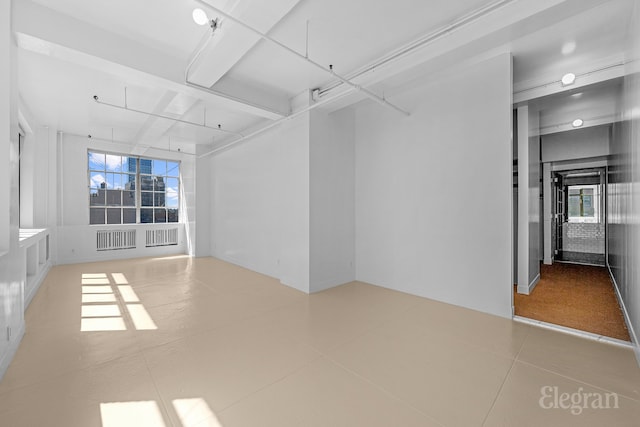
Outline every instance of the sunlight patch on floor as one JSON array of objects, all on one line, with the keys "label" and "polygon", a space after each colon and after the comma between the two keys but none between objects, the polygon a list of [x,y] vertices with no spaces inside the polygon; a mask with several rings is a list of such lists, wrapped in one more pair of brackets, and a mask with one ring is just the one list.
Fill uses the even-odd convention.
[{"label": "sunlight patch on floor", "polygon": [[222,425],[212,411],[204,399],[200,398],[193,398],[191,399],[176,399],[172,401],[175,410],[179,417],[183,427],[222,427]]},{"label": "sunlight patch on floor", "polygon": [[[132,324],[133,328],[140,331],[157,330],[158,328],[132,287],[123,273],[110,273],[111,279],[104,273],[93,273],[89,274],[82,274],[81,332],[116,331],[128,330],[127,323]],[[125,307],[129,317],[125,317],[122,312]],[[116,285],[112,287],[112,281]]]},{"label": "sunlight patch on floor", "polygon": [[135,402],[123,402],[101,403],[100,407],[102,423],[102,427],[138,427],[142,426],[149,427],[166,427],[164,420],[157,402],[153,401],[137,401]]}]

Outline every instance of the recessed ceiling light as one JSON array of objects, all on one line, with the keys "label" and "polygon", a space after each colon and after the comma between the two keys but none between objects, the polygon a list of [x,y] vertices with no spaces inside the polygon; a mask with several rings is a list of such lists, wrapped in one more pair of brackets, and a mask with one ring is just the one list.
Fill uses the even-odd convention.
[{"label": "recessed ceiling light", "polygon": [[561,50],[563,55],[568,55],[574,52],[577,46],[576,42],[574,41],[571,41],[567,42],[563,45]]},{"label": "recessed ceiling light", "polygon": [[561,80],[563,86],[567,86],[572,84],[574,83],[576,78],[575,74],[571,73],[568,73],[564,75]]},{"label": "recessed ceiling light", "polygon": [[192,16],[195,23],[199,25],[204,25],[208,22],[208,18],[205,12],[201,9],[197,8],[193,10]]},{"label": "recessed ceiling light", "polygon": [[572,126],[575,128],[577,128],[583,126],[584,123],[582,119],[576,119],[572,122]]}]

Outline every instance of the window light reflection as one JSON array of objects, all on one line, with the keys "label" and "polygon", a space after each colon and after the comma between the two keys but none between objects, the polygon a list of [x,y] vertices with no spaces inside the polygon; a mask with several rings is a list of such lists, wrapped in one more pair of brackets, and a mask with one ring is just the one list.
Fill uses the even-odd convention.
[{"label": "window light reflection", "polygon": [[111,294],[113,293],[113,289],[109,286],[82,286],[82,293],[85,294]]},{"label": "window light reflection", "polygon": [[128,285],[129,283],[126,277],[123,273],[111,273],[112,278],[116,285]]},{"label": "window light reflection", "polygon": [[113,304],[107,305],[101,304],[99,305],[83,305],[81,308],[81,315],[83,318],[90,317],[117,317],[122,315],[118,306]]},{"label": "window light reflection", "polygon": [[141,426],[150,427],[166,427],[159,407],[156,401],[136,401],[132,402],[123,402],[101,403],[100,408],[102,423],[102,427],[137,427]]},{"label": "window light reflection", "polygon": [[130,303],[134,302],[138,302],[140,301],[137,295],[131,286],[127,285],[122,285],[117,287],[121,295],[124,302]]},{"label": "window light reflection", "polygon": [[156,325],[142,304],[127,304],[127,308],[136,329],[139,330],[156,330],[158,329]]},{"label": "window light reflection", "polygon": [[222,427],[222,425],[212,411],[204,399],[200,398],[194,398],[190,399],[176,399],[172,401],[174,407],[183,427]]},{"label": "window light reflection", "polygon": [[[128,285],[128,281],[124,273],[110,273],[111,279],[108,275],[103,273],[82,274],[82,282],[81,331],[85,332],[106,331],[122,331],[127,330],[127,323],[132,322],[135,330],[158,330],[157,326],[139,299],[132,286]],[[124,317],[120,309],[121,306],[126,306],[130,321]],[[117,291],[111,286],[111,280],[117,286]]]},{"label": "window light reflection", "polygon": [[110,317],[105,318],[85,318],[81,319],[81,332],[96,332],[119,331],[124,331],[127,329],[123,319],[120,317]]},{"label": "window light reflection", "polygon": [[82,294],[82,304],[99,303],[116,302],[115,295],[111,294]]}]

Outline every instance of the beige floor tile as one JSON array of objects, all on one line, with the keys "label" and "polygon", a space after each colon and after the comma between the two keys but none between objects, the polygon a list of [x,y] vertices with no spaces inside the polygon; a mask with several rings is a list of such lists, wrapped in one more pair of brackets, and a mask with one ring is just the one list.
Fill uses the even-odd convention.
[{"label": "beige floor tile", "polygon": [[467,426],[478,425],[490,409],[513,361],[446,336],[427,338],[405,330],[391,330],[386,328],[369,333],[349,344],[330,352],[329,357],[337,363],[367,379],[447,426]]},{"label": "beige floor tile", "polygon": [[256,326],[256,323],[242,322],[143,351],[151,372],[164,401],[169,406],[174,399],[199,398],[204,399],[210,406],[212,411],[219,411],[258,390],[279,380],[320,356],[321,355],[304,343],[290,339],[280,331]]},{"label": "beige floor tile", "polygon": [[37,331],[27,331],[15,357],[0,384],[0,392],[36,383],[56,377],[62,374],[79,370],[126,356],[132,355],[138,352],[135,334],[127,331],[109,332],[82,332],[78,330],[72,333],[67,332],[47,331],[35,330]]},{"label": "beige floor tile", "polygon": [[527,338],[518,359],[582,382],[618,393],[636,400],[640,400],[640,372],[632,349],[603,343],[541,328],[532,328],[531,332]]},{"label": "beige floor tile", "polygon": [[[66,374],[28,386],[16,389],[0,394],[0,420],[9,420],[1,425],[14,426],[51,426],[80,427],[101,426],[100,403],[154,401],[162,408],[161,402],[142,356],[132,356],[115,360],[104,364]],[[163,417],[168,420],[166,412],[162,409]]]},{"label": "beige floor tile", "polygon": [[[605,391],[566,378],[524,363],[516,362],[495,404],[484,425],[488,427],[537,427],[541,426],[558,427],[598,427],[605,426],[628,427],[637,426],[640,419],[640,403],[619,395],[617,399],[610,397],[608,406]],[[603,398],[600,405],[593,395],[585,397],[585,393],[596,393]],[[574,404],[569,399],[561,403],[561,396],[564,392],[574,399]],[[558,399],[553,398],[557,395]]]},{"label": "beige floor tile", "polygon": [[334,427],[419,426],[438,426],[436,422],[400,401],[345,370],[325,359],[320,359],[289,376],[281,381],[258,392],[218,414],[218,418],[224,427],[251,427],[255,426],[270,427],[330,426]]},{"label": "beige floor tile", "polygon": [[529,331],[530,326],[507,319],[427,299],[419,298],[417,304],[397,318],[389,322],[386,327],[390,330],[400,330],[420,336],[448,336],[479,347],[505,357],[514,358],[520,350]]},{"label": "beige floor tile", "polygon": [[323,292],[310,295],[298,302],[264,313],[261,317],[264,322],[275,328],[285,331],[291,336],[304,341],[321,352],[326,352],[335,347],[353,340],[370,330],[399,315],[415,304],[417,298],[400,293],[373,286],[368,286],[358,282],[354,282]]}]

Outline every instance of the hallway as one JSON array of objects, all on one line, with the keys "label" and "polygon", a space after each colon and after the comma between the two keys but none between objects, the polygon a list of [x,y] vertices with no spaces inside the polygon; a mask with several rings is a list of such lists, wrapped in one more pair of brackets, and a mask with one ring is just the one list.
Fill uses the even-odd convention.
[{"label": "hallway", "polygon": [[523,317],[546,322],[630,342],[628,331],[624,321],[623,314],[617,301],[613,285],[606,268],[601,267],[561,263],[556,263],[552,265],[541,265],[541,279],[531,295],[525,295],[514,292],[515,315]]}]

